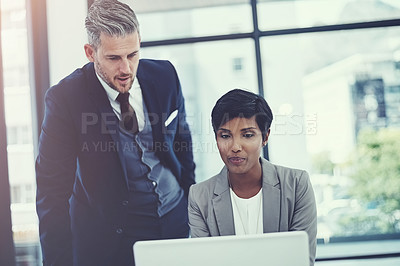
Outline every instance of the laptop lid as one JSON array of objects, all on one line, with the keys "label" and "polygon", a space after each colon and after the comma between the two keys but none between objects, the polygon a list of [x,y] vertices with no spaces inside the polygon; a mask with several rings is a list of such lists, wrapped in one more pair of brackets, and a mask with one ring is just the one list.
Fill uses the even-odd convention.
[{"label": "laptop lid", "polygon": [[134,244],[133,248],[136,266],[225,266],[239,266],[250,265],[255,266],[259,265],[268,266],[309,266],[309,256],[308,237],[305,231],[293,231],[291,232],[281,232],[255,235],[235,236],[227,236],[196,238],[182,239],[138,241]]}]

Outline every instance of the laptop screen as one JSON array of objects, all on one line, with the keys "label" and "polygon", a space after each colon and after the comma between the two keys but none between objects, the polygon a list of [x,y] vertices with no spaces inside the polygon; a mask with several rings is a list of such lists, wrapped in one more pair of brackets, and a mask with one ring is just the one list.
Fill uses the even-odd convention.
[{"label": "laptop screen", "polygon": [[281,232],[255,235],[235,236],[227,236],[181,239],[139,241],[134,244],[133,248],[136,266],[226,266],[245,266],[249,265],[278,266],[309,266],[308,237],[306,233],[301,231],[294,231],[292,232]]}]

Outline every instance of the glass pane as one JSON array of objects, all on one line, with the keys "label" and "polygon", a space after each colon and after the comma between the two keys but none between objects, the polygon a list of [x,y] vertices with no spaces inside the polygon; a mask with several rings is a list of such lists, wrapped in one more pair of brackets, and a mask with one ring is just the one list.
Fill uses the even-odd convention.
[{"label": "glass pane", "polygon": [[1,12],[2,26],[1,30],[3,65],[4,86],[5,104],[5,110],[7,133],[7,151],[11,198],[12,226],[17,258],[16,256],[17,265],[39,265],[40,261],[38,230],[38,225],[35,207],[35,186],[34,163],[32,128],[31,97],[29,82],[28,53],[25,0],[17,0],[11,1],[1,0]]},{"label": "glass pane", "polygon": [[201,1],[196,4],[189,1],[175,1],[185,3],[181,6],[175,5],[169,1],[158,6],[152,1],[142,1],[131,6],[137,13],[141,31],[142,41],[149,41],[167,39],[216,35],[250,32],[253,31],[251,7],[246,1],[221,1],[229,3],[224,3],[208,1]]},{"label": "glass pane", "polygon": [[272,128],[272,135],[269,141],[271,162],[309,170],[316,195],[318,210],[318,237],[328,241],[334,237],[394,233],[400,232],[400,197],[398,191],[400,184],[400,75],[399,53],[400,42],[400,28],[390,28],[344,31],[262,38],[263,66],[266,90],[265,94],[276,116]]},{"label": "glass pane", "polygon": [[282,0],[259,0],[258,9],[259,26],[261,30],[266,30],[288,28],[307,27],[347,23],[391,19],[396,19],[400,17],[400,1],[396,0]]},{"label": "glass pane", "polygon": [[135,0],[135,4],[132,4],[131,0],[122,0],[120,1],[132,5],[136,13],[137,12],[143,13],[150,12],[154,12],[174,10],[189,9],[199,8],[206,7],[227,5],[249,3],[251,0],[204,0],[200,1],[192,0],[167,0],[169,1],[161,0],[152,0],[150,5],[149,0]]},{"label": "glass pane", "polygon": [[254,92],[258,91],[257,84],[256,67],[254,53],[254,41],[247,39],[242,40],[213,42],[152,48],[143,48],[141,52],[141,57],[145,58],[166,59],[171,61],[176,67],[181,83],[184,96],[188,122],[192,132],[193,142],[193,148],[196,165],[196,179],[198,182],[209,178],[219,172],[223,165],[218,152],[211,123],[211,111],[215,103],[220,96],[229,90],[235,88],[246,88]]}]

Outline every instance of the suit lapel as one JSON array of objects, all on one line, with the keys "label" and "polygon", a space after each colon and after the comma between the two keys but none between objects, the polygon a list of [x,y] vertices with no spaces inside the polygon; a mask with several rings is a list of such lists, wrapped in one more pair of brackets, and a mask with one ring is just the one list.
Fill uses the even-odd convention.
[{"label": "suit lapel", "polygon": [[227,170],[225,166],[218,176],[218,177],[214,191],[214,196],[215,196],[212,200],[214,212],[216,219],[217,225],[221,236],[222,235],[235,235],[233,215],[231,200],[229,186],[227,176]]},{"label": "suit lapel", "polygon": [[280,187],[280,183],[275,170],[274,166],[265,159],[261,158],[261,162],[263,171],[263,232],[265,233],[274,232],[278,232],[280,227],[280,212],[281,206]]},{"label": "suit lapel", "polygon": [[[103,87],[97,78],[95,73],[94,66],[92,63],[88,65],[88,69],[87,73],[89,86],[88,87],[90,96],[101,114],[101,118],[105,127],[107,133],[110,134],[115,144],[119,144],[120,140],[119,135],[119,119],[115,114],[112,108],[107,95]],[[123,154],[123,149],[119,147],[118,153],[122,169],[123,169],[125,182],[128,186],[125,158]],[[101,124],[102,129],[103,131],[103,127]]]},{"label": "suit lapel", "polygon": [[[281,210],[280,183],[273,165],[265,159],[261,158],[261,162],[263,170],[263,233],[278,232],[280,228],[280,208]],[[235,233],[232,207],[227,176],[227,170],[225,166],[218,176],[214,192],[215,197],[212,199],[214,211],[220,235],[234,235]]]},{"label": "suit lapel", "polygon": [[162,126],[162,113],[160,102],[158,98],[158,94],[154,82],[148,75],[148,73],[144,72],[140,66],[140,62],[137,73],[138,81],[140,85],[143,97],[143,99],[147,109],[150,122],[152,129],[153,136],[154,140],[158,141],[162,141],[162,131],[163,133]]}]

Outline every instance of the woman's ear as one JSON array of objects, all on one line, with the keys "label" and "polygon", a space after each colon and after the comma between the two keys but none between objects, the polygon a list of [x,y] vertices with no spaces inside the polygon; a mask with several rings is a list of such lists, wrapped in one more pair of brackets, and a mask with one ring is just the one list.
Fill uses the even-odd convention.
[{"label": "woman's ear", "polygon": [[263,141],[263,146],[267,146],[265,145],[267,144],[270,133],[270,128],[269,128],[265,136],[265,139]]}]

